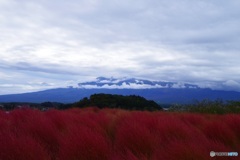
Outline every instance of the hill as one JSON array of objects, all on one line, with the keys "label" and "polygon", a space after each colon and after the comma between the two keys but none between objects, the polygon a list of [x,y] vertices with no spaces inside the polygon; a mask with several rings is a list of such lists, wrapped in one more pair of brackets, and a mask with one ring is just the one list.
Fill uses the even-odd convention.
[{"label": "hill", "polygon": [[81,100],[73,105],[75,107],[83,108],[84,107],[92,106],[96,106],[100,108],[118,108],[132,110],[148,110],[150,111],[159,110],[163,109],[155,102],[150,100],[146,100],[145,98],[138,96],[134,95],[126,96],[119,95],[105,94],[93,94],[95,95],[91,95],[89,99],[86,97]]}]

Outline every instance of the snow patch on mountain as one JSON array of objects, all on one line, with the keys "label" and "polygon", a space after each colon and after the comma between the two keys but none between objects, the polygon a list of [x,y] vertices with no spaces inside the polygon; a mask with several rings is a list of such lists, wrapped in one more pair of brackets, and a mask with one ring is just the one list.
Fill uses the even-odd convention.
[{"label": "snow patch on mountain", "polygon": [[142,79],[130,78],[125,78],[127,77],[121,78],[116,78],[110,77],[112,78],[101,77],[97,77],[94,81],[78,83],[78,88],[93,89],[98,89],[96,88],[103,89],[101,88],[110,89],[143,89],[162,88],[199,88],[199,86],[198,85],[185,83],[179,82],[172,82],[158,81],[154,81]]}]

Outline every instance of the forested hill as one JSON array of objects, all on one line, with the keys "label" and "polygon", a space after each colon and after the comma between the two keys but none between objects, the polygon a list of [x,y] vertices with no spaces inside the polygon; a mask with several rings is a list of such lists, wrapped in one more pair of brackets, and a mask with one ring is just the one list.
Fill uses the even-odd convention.
[{"label": "forested hill", "polygon": [[104,107],[111,108],[118,108],[132,110],[148,110],[152,111],[157,110],[161,110],[162,108],[155,102],[151,100],[146,100],[145,98],[138,96],[134,95],[126,96],[121,95],[105,94],[92,94],[89,99],[86,97],[81,100],[73,105],[75,107],[81,107],[79,108],[90,106],[95,106],[101,108],[106,108]]}]

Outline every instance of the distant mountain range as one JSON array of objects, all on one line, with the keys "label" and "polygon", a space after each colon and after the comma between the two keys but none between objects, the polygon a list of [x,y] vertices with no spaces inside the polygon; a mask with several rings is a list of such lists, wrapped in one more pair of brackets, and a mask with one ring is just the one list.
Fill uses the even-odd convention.
[{"label": "distant mountain range", "polygon": [[170,104],[177,103],[191,103],[195,100],[201,100],[205,99],[214,100],[218,99],[227,100],[236,100],[240,101],[240,92],[235,91],[213,90],[209,88],[201,88],[197,85],[193,84],[176,82],[154,81],[132,78],[123,78],[119,79],[115,78],[98,77],[95,81],[88,82],[78,83],[77,87],[70,86],[67,88],[59,88],[36,92],[19,94],[3,95],[0,96],[0,102],[35,102],[39,103],[48,101],[55,102],[70,103],[78,101],[85,97],[88,97],[93,94],[98,93],[114,94],[129,95],[137,95],[147,98],[145,99],[153,100],[159,103],[166,103]]}]

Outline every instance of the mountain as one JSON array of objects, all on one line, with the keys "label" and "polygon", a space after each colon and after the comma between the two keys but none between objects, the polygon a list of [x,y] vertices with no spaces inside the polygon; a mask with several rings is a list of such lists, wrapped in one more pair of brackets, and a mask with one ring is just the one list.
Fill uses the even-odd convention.
[{"label": "mountain", "polygon": [[100,93],[112,94],[127,95],[138,95],[143,97],[149,100],[153,100],[159,103],[166,103],[170,104],[177,103],[190,103],[196,100],[201,100],[205,99],[214,100],[218,99],[227,100],[235,100],[240,101],[240,92],[235,91],[213,90],[209,88],[201,88],[197,85],[193,84],[174,82],[153,81],[133,78],[124,78],[120,79],[112,78],[98,77],[95,81],[80,83],[79,82],[78,87],[74,87],[70,86],[67,88],[59,88],[36,92],[19,94],[5,95],[0,95],[0,102],[35,102],[39,103],[48,101],[55,102],[69,103],[76,102],[80,100],[85,97],[88,97],[93,94]]}]

